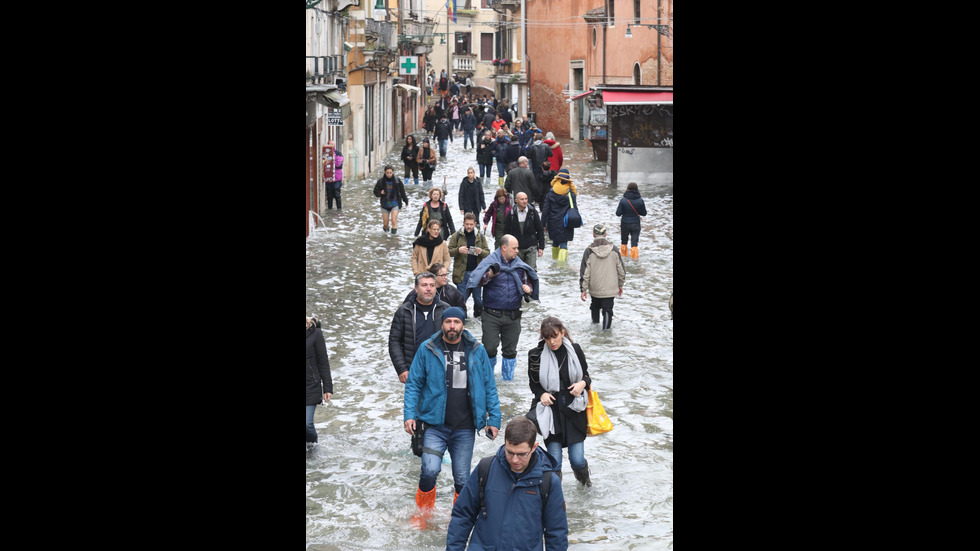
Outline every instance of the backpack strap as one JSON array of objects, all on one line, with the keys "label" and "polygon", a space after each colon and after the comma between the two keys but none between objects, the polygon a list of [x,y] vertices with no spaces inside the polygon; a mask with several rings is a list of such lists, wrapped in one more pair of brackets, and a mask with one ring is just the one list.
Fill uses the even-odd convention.
[{"label": "backpack strap", "polygon": [[485,499],[485,486],[491,464],[495,457],[496,456],[489,456],[480,460],[478,467],[479,497],[480,507],[480,513],[485,520],[487,517]]}]

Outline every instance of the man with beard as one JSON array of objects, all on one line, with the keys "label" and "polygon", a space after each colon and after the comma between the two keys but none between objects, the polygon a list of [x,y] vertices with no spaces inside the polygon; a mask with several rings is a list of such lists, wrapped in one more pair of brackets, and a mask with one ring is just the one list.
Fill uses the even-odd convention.
[{"label": "man with beard", "polygon": [[422,272],[415,279],[415,293],[409,295],[396,311],[389,331],[388,348],[390,358],[400,382],[405,383],[408,377],[408,373],[416,352],[423,342],[437,332],[442,322],[444,311],[451,305],[436,299],[437,286],[435,274],[428,272]]},{"label": "man with beard", "polygon": [[463,227],[449,239],[448,247],[450,256],[456,259],[453,267],[452,280],[462,295],[464,312],[466,302],[471,293],[474,298],[473,317],[480,317],[482,313],[482,290],[478,287],[471,289],[466,286],[469,276],[479,263],[491,253],[486,237],[482,234],[475,231],[476,223],[476,218],[473,212],[467,212],[464,216]]},{"label": "man with beard", "polygon": [[486,428],[486,436],[492,440],[496,438],[501,424],[501,414],[493,370],[489,362],[485,348],[464,328],[465,312],[459,306],[445,309],[441,324],[441,330],[423,343],[410,366],[409,375],[405,386],[403,415],[405,431],[413,435],[416,430],[423,430],[421,469],[416,495],[417,512],[412,518],[412,526],[424,528],[435,504],[437,479],[441,469],[443,455],[448,448],[452,464],[454,487],[456,498],[468,479],[476,433]]}]

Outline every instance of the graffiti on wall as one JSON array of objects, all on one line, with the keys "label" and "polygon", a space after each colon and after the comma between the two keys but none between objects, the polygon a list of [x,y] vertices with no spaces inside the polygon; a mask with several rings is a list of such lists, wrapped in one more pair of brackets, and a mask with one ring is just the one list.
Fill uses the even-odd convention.
[{"label": "graffiti on wall", "polygon": [[615,147],[640,147],[673,148],[672,140],[673,105],[606,105]]}]

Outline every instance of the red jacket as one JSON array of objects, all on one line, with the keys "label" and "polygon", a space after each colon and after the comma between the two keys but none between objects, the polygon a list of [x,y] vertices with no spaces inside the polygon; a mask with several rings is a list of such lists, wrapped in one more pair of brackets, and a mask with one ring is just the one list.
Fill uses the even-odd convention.
[{"label": "red jacket", "polygon": [[549,160],[551,163],[551,169],[556,171],[560,169],[563,163],[563,154],[559,143],[554,140],[545,139],[541,142],[552,148],[553,156]]}]

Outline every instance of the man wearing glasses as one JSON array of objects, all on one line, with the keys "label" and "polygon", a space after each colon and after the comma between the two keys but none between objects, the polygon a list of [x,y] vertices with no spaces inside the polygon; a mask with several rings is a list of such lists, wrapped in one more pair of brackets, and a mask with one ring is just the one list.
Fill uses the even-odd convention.
[{"label": "man wearing glasses", "polygon": [[464,327],[465,311],[458,307],[449,307],[444,312],[440,330],[422,344],[411,365],[405,387],[403,417],[405,431],[414,436],[416,430],[423,430],[422,443],[421,469],[416,496],[418,511],[412,518],[412,526],[424,528],[435,504],[437,479],[440,472],[444,453],[449,450],[457,498],[469,477],[476,432],[486,431],[486,435],[492,439],[496,437],[502,422],[495,380],[485,349]]},{"label": "man wearing glasses", "polygon": [[[505,441],[492,460],[485,482],[484,499],[485,510],[481,510],[479,477],[475,468],[462,490],[453,508],[447,538],[447,551],[462,551],[467,548],[467,538],[471,549],[542,549],[542,537],[547,551],[568,550],[567,523],[564,499],[559,477],[554,471],[554,461],[536,442],[537,430],[533,422],[522,415],[509,421],[505,430]],[[545,503],[540,486],[544,476],[552,477],[550,492]]]}]

